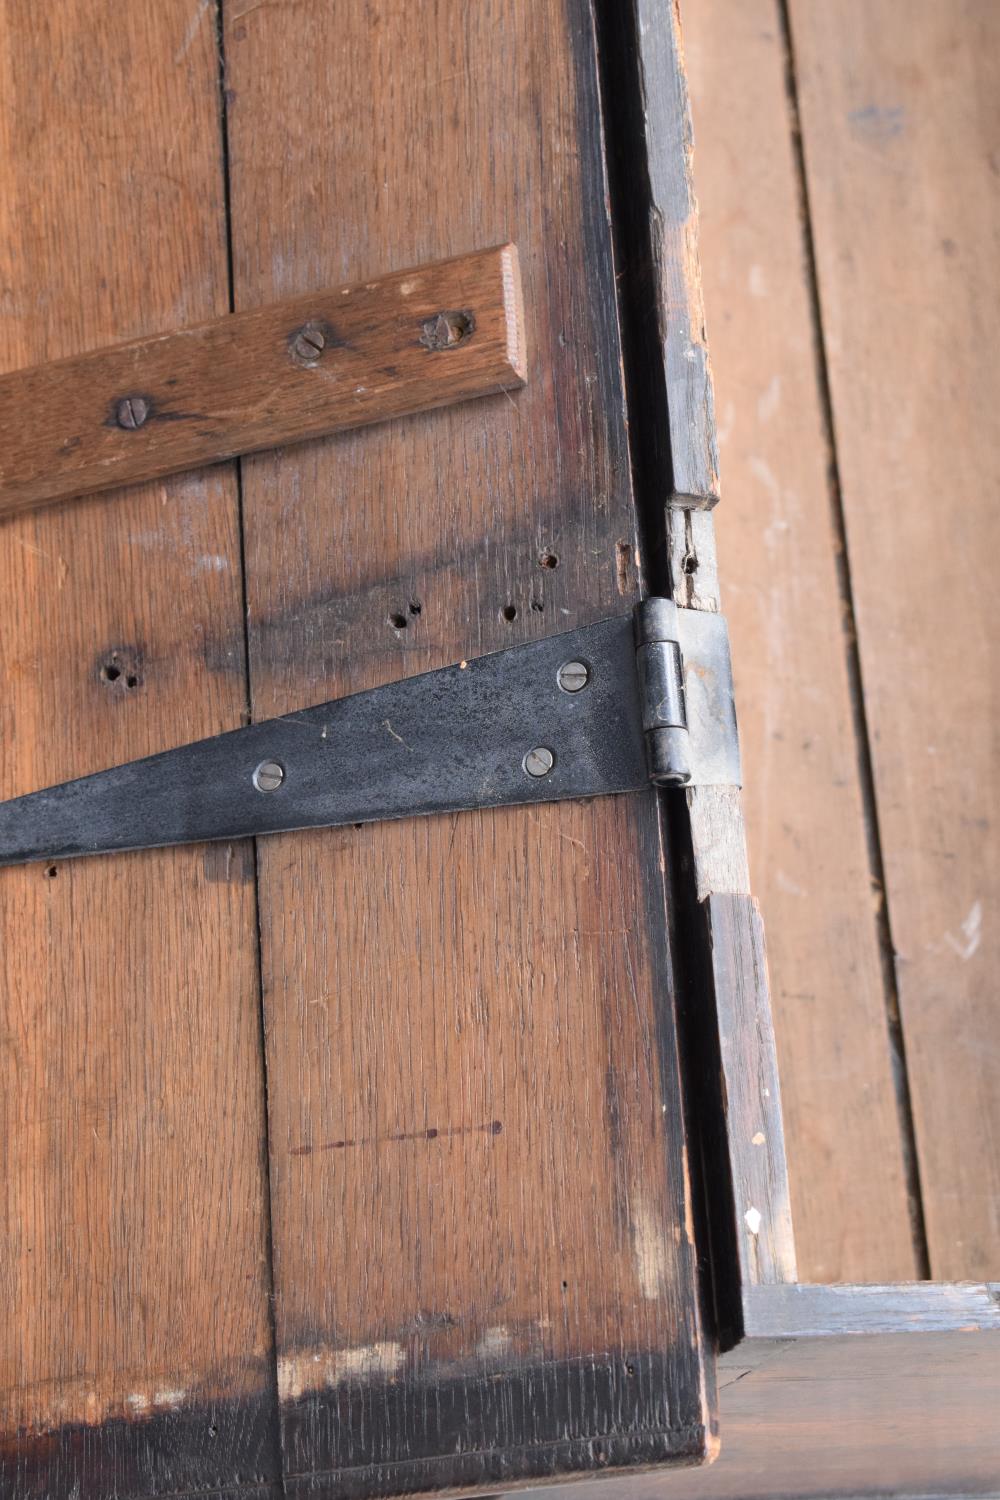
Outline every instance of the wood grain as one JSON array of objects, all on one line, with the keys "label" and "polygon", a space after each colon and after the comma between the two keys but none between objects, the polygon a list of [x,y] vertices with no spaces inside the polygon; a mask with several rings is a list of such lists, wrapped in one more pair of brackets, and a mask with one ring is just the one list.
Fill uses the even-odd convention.
[{"label": "wood grain", "polygon": [[877,914],[848,668],[845,604],[838,572],[839,535],[828,486],[829,449],[818,384],[777,0],[685,0],[684,20],[697,139],[695,162],[706,300],[718,393],[725,504],[717,519],[719,560],[731,630],[744,766],[751,878],[764,915],[786,1124],[786,1142],[799,1272],[805,1280],[885,1280],[916,1275],[892,1068]]},{"label": "wood grain", "polygon": [[997,1273],[1000,1226],[1000,1091],[997,1087],[1000,854],[996,837],[1000,783],[995,708],[1000,630],[992,562],[1000,546],[1000,459],[995,439],[1000,308],[995,273],[1000,224],[996,179],[1000,132],[1000,9],[983,4],[853,0],[831,7],[792,2],[790,12],[841,484],[894,947],[932,1274],[974,1278]]},{"label": "wood grain", "polygon": [[[273,1474],[262,1106],[252,863],[239,846],[207,856],[203,848],[4,871],[0,877],[0,1090],[4,1154],[0,1286],[6,1314],[0,1335],[0,1488],[10,1496],[169,1494]],[[214,34],[205,12],[179,0],[122,11],[113,26],[96,0],[48,8],[7,0],[0,23],[0,283],[4,287],[0,358],[8,368],[225,312],[228,301]],[[0,528],[0,795],[7,796],[238,724],[245,704],[237,508],[233,473],[224,469],[139,488],[107,502],[8,519]]]},{"label": "wood grain", "polygon": [[508,245],[354,284],[315,292],[265,307],[0,376],[0,429],[6,435],[0,461],[0,514],[56,500],[158,477],[192,467],[517,387],[522,381],[524,339],[516,247]]},{"label": "wood grain", "polygon": [[[654,797],[502,811],[271,840],[261,847],[261,923],[269,1076],[277,1318],[285,1469],[296,1492],[375,1490],[505,1479],[582,1467],[704,1453],[708,1404],[701,1360],[655,804]],[[387,258],[421,261],[492,238],[517,241],[530,340],[527,387],[508,399],[387,425],[244,463],[254,716],[266,715],[600,617],[636,598],[635,552],[590,7],[564,0],[443,1],[435,6],[226,7],[237,307],[244,308],[342,278],[362,278]]]}]

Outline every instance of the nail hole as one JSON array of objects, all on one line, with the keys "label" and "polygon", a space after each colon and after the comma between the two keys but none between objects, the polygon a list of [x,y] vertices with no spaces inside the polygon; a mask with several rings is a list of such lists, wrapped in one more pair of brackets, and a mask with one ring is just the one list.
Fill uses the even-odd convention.
[{"label": "nail hole", "polygon": [[503,619],[509,623],[514,621],[517,617],[517,610],[516,606],[512,604],[505,605],[501,612]]},{"label": "nail hole", "polygon": [[565,1279],[562,1282],[562,1288],[564,1291],[568,1289],[568,1283]]},{"label": "nail hole", "polygon": [[420,602],[415,600],[410,602],[409,607],[409,611],[410,615],[416,617],[420,615],[422,611],[422,606]]},{"label": "nail hole", "polygon": [[635,1365],[631,1363],[627,1363],[625,1367],[626,1373],[629,1377],[634,1377],[636,1373]]},{"label": "nail hole", "polygon": [[126,679],[126,684],[129,689],[134,688],[138,686],[138,677],[134,675],[129,675]]},{"label": "nail hole", "polygon": [[208,1434],[211,1438],[215,1438],[218,1434],[218,1426],[213,1422],[208,1429]]},{"label": "nail hole", "polygon": [[105,664],[102,670],[103,679],[109,682],[114,682],[118,680],[121,675],[121,668],[113,662]]},{"label": "nail hole", "polygon": [[356,831],[360,831],[364,827],[363,823],[357,822],[359,823],[354,823],[353,827]]},{"label": "nail hole", "polygon": [[531,611],[538,613],[542,613],[544,609],[544,603],[540,600],[532,599],[530,605]]},{"label": "nail hole", "polygon": [[682,569],[685,575],[692,575],[698,570],[698,559],[696,554],[692,552],[687,552],[684,556],[682,563]]},{"label": "nail hole", "polygon": [[540,566],[549,570],[555,569],[558,565],[558,558],[554,553],[548,552],[543,552],[539,559]]},{"label": "nail hole", "polygon": [[51,878],[56,878],[58,874],[58,868],[54,865],[49,865],[45,871],[46,877]]},{"label": "nail hole", "polygon": [[389,622],[392,627],[398,630],[404,630],[407,626],[407,619],[405,615],[399,612],[394,612],[389,615]]}]

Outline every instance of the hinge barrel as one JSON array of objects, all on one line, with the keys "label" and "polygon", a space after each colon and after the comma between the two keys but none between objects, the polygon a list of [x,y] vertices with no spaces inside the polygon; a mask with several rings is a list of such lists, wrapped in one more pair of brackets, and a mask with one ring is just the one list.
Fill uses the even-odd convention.
[{"label": "hinge barrel", "polygon": [[690,740],[686,711],[683,664],[679,639],[677,606],[671,601],[653,596],[637,606],[635,617],[637,666],[643,725],[650,779],[660,785],[687,785],[691,780]]}]

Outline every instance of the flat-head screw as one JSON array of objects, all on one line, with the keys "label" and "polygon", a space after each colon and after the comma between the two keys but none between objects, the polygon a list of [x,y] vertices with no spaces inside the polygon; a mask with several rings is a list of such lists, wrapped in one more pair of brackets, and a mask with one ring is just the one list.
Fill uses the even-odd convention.
[{"label": "flat-head screw", "polygon": [[141,427],[145,422],[149,414],[150,406],[149,402],[142,396],[127,396],[119,400],[116,407],[116,419],[119,426],[123,429],[132,430]]},{"label": "flat-head screw", "polygon": [[308,322],[292,336],[291,351],[295,359],[304,364],[313,364],[321,357],[326,345],[326,333],[318,322]]},{"label": "flat-head screw", "polygon": [[555,759],[553,752],[546,747],[539,746],[529,750],[525,756],[522,763],[524,771],[533,778],[543,777],[550,773],[554,765]]},{"label": "flat-head screw", "polygon": [[253,774],[253,784],[258,791],[269,792],[276,790],[284,782],[285,774],[283,767],[277,762],[272,760],[266,760],[257,767]]},{"label": "flat-head screw", "polygon": [[557,674],[557,681],[559,688],[568,693],[576,693],[585,688],[589,680],[589,670],[583,662],[576,660],[571,660],[560,667]]}]

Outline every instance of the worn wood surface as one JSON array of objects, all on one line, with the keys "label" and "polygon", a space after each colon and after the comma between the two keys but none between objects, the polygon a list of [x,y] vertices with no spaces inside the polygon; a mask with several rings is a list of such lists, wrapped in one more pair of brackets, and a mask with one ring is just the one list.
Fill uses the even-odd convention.
[{"label": "worn wood surface", "polygon": [[202,464],[515,388],[521,383],[524,359],[517,252],[509,245],[385,275],[371,281],[318,290],[268,306],[0,376],[0,514],[59,499],[150,479]]},{"label": "worn wood surface", "polygon": [[[860,725],[855,710],[839,529],[828,479],[830,455],[818,374],[785,73],[786,63],[779,0],[685,0],[683,15],[696,133],[695,177],[701,212],[702,260],[717,390],[725,504],[715,517],[725,608],[730,621],[743,755],[751,882],[764,916],[783,1092],[791,1196],[799,1274],[809,1281],[905,1278],[919,1273],[910,1226],[904,1153],[896,1102],[887,1008],[893,1001],[880,949],[879,898],[869,841],[873,832],[859,761]],[[704,569],[696,538],[682,587],[695,588]]]},{"label": "worn wood surface", "polygon": [[795,1278],[796,1256],[785,1166],[781,1090],[777,1071],[763,931],[757,904],[748,895],[713,893],[705,898],[722,1072],[725,1079],[724,1100],[728,1152],[731,1165],[736,1235],[744,1288]]},{"label": "worn wood surface", "polygon": [[912,1332],[983,1331],[1000,1338],[1000,1286],[996,1283],[957,1283],[917,1281],[908,1283],[824,1284],[797,1283],[751,1287],[744,1300],[746,1334],[753,1339]]},{"label": "worn wood surface", "polygon": [[604,47],[616,57],[615,77],[608,90],[612,142],[616,142],[623,188],[616,203],[626,336],[632,350],[629,391],[633,412],[646,428],[638,471],[646,503],[709,510],[720,497],[711,367],[706,339],[698,254],[698,219],[692,170],[692,134],[678,0],[621,0],[620,4],[602,5]]},{"label": "worn wood surface", "polygon": [[791,0],[790,16],[839,468],[893,940],[932,1274],[939,1277],[995,1275],[1000,1231],[1000,1091],[997,1076],[1000,850],[996,836],[1000,787],[995,708],[1000,630],[992,562],[1000,546],[1000,453],[996,441],[996,348],[1000,334],[996,271],[1000,213],[996,182],[1000,144],[1000,8],[987,4],[849,0],[823,7]]},{"label": "worn wood surface", "polygon": [[[703,1452],[709,1415],[699,1343],[655,802],[653,798],[479,814],[270,840],[260,849],[260,909],[269,1077],[276,1311],[285,1470],[296,1493],[456,1484]],[[508,399],[380,427],[244,463],[253,712],[260,717],[601,616],[637,596],[637,576],[590,9],[578,0],[477,5],[444,0],[433,9],[386,4],[325,7],[226,7],[236,307],[242,309],[337,280],[362,278],[387,260],[422,261],[492,239],[514,239],[521,255],[529,352],[526,388]]]},{"label": "worn wood surface", "polygon": [[[0,871],[0,1081],[4,1226],[0,1241],[0,1491],[13,1498],[174,1493],[274,1475],[259,1012],[251,856],[246,848],[184,851]],[[122,12],[114,26],[93,0],[43,9],[9,0],[0,18],[0,286],[0,358],[7,369],[224,313],[228,302],[214,35],[207,20],[192,28],[192,6],[175,0]],[[5,520],[0,529],[0,795],[6,796],[238,725],[245,703],[236,494],[232,472],[222,469],[134,489],[117,498]]]}]

